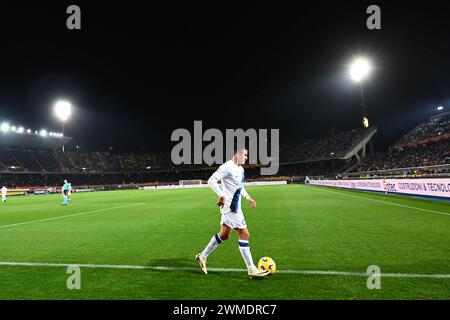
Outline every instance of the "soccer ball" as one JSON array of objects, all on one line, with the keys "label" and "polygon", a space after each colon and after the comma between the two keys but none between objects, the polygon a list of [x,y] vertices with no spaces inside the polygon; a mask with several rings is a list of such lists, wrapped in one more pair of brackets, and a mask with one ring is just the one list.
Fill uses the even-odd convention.
[{"label": "soccer ball", "polygon": [[260,259],[258,263],[258,268],[263,270],[267,270],[270,271],[271,274],[274,274],[276,271],[276,265],[273,259],[269,257],[264,257]]}]

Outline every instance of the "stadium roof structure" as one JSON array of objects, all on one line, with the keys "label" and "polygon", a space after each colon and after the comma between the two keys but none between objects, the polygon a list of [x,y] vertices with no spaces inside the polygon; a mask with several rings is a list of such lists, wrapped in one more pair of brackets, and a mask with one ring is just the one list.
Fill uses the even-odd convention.
[{"label": "stadium roof structure", "polygon": [[0,132],[0,146],[17,147],[21,147],[43,149],[56,149],[62,147],[63,144],[66,144],[72,140],[72,137],[60,136],[44,136],[37,134],[32,134],[26,133],[20,134],[8,132]]}]

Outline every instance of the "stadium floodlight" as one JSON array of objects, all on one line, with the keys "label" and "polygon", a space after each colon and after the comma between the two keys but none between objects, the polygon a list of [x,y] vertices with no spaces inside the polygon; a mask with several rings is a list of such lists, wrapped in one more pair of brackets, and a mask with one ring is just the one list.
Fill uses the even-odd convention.
[{"label": "stadium floodlight", "polygon": [[441,111],[445,108],[442,106],[438,106],[437,109],[439,111]]},{"label": "stadium floodlight", "polygon": [[55,103],[54,108],[55,115],[62,121],[64,122],[67,121],[71,114],[71,103],[66,101],[60,100]]},{"label": "stadium floodlight", "polygon": [[358,57],[351,63],[350,68],[350,75],[352,80],[356,82],[360,82],[366,78],[369,74],[372,68],[370,61],[367,58],[363,57]]},{"label": "stadium floodlight", "polygon": [[24,132],[24,128],[22,127],[20,127],[17,129],[17,133],[23,133]]},{"label": "stadium floodlight", "polygon": [[364,94],[363,85],[363,81],[370,73],[372,69],[372,65],[369,59],[363,56],[359,56],[354,59],[350,65],[349,71],[351,79],[355,82],[359,84],[361,97],[361,104],[363,111],[363,115],[362,124],[364,128],[368,128],[368,120]]},{"label": "stadium floodlight", "polygon": [[16,132],[17,128],[14,126],[12,126],[11,129],[12,132]]},{"label": "stadium floodlight", "polygon": [[47,130],[43,129],[41,129],[39,133],[40,136],[45,137],[46,137],[48,133],[47,134]]},{"label": "stadium floodlight", "polygon": [[27,133],[31,133],[31,129],[27,129]]},{"label": "stadium floodlight", "polygon": [[0,126],[0,130],[3,132],[8,132],[10,130],[10,126],[8,122],[2,122]]},{"label": "stadium floodlight", "polygon": [[[69,118],[71,114],[71,112],[72,106],[70,102],[64,100],[60,100],[55,103],[54,107],[54,111],[56,115],[62,122],[62,132],[61,138],[64,134],[64,127],[65,123]],[[62,150],[64,153],[64,143],[62,146]]]}]

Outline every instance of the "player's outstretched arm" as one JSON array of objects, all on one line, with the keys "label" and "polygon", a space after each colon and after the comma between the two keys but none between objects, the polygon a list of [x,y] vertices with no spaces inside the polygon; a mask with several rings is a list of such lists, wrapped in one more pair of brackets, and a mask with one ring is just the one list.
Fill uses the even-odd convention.
[{"label": "player's outstretched arm", "polygon": [[252,208],[256,208],[256,201],[250,197],[250,196],[244,187],[243,186],[241,193],[242,196],[251,204]]}]

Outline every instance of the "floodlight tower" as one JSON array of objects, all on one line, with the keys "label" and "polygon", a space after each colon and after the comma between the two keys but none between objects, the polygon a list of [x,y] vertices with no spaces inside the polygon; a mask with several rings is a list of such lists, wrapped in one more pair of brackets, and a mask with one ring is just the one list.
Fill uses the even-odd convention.
[{"label": "floodlight tower", "polygon": [[[71,114],[71,109],[72,107],[70,102],[61,100],[57,101],[54,105],[54,112],[57,117],[62,121],[62,134],[64,137],[64,133],[65,123],[69,118]],[[62,150],[64,153],[64,143],[62,146]]]},{"label": "floodlight tower", "polygon": [[371,63],[367,58],[363,57],[356,57],[350,65],[350,73],[351,79],[355,82],[359,84],[361,96],[361,104],[363,111],[363,117],[362,121],[364,127],[367,128],[369,125],[366,106],[365,101],[363,86],[363,81],[370,73],[372,69]]}]

